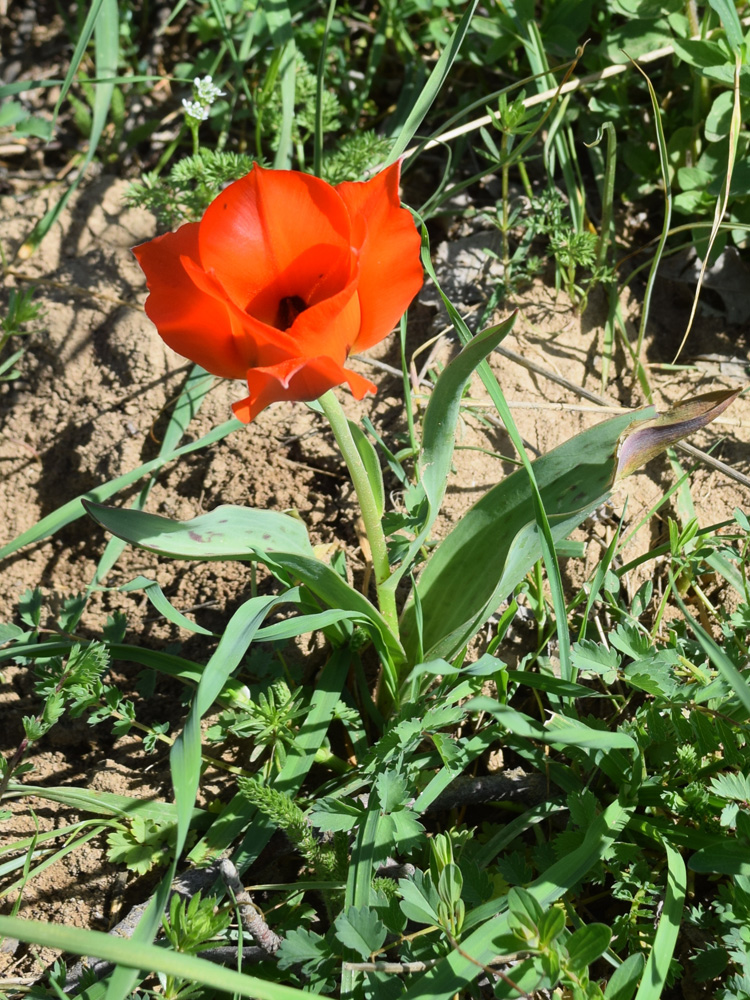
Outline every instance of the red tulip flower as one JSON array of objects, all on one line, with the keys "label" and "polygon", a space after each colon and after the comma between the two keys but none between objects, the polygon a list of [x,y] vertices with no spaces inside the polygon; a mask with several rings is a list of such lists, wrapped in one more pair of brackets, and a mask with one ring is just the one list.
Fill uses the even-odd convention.
[{"label": "red tulip flower", "polygon": [[231,184],[211,203],[200,222],[188,224],[133,249],[145,274],[150,292],[145,309],[163,339],[172,349],[218,376],[247,380],[249,396],[232,406],[238,418],[249,423],[270,403],[281,400],[312,401],[334,386],[346,383],[358,400],[376,388],[371,382],[344,366],[351,351],[363,351],[387,337],[421,286],[420,238],[410,213],[400,207],[398,162],[366,182],[332,185],[303,172],[267,170],[256,164],[245,177]]}]

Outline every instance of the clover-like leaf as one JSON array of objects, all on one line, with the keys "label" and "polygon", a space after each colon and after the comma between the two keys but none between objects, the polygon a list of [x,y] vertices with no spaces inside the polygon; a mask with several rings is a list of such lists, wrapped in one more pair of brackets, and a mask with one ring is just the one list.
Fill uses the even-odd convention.
[{"label": "clover-like leaf", "polygon": [[387,931],[376,911],[367,906],[357,907],[352,906],[344,913],[340,913],[335,921],[335,930],[337,938],[346,946],[359,954],[364,961],[370,958],[381,946],[385,940]]}]

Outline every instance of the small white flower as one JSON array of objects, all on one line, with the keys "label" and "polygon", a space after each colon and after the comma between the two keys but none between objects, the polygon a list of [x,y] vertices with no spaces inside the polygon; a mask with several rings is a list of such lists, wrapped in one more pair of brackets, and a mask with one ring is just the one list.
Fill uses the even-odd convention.
[{"label": "small white flower", "polygon": [[206,75],[203,79],[197,77],[193,80],[197,99],[203,103],[210,105],[219,97],[225,94],[214,84],[210,75]]},{"label": "small white flower", "polygon": [[185,112],[187,116],[198,121],[204,121],[208,119],[209,115],[209,111],[208,107],[198,101],[189,101],[183,98],[182,103]]}]

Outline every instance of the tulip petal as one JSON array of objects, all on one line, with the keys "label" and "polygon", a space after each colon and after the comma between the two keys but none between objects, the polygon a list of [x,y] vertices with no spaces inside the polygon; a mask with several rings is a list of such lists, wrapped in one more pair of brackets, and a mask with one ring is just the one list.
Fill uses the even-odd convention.
[{"label": "tulip petal", "polygon": [[285,301],[297,300],[304,309],[329,299],[348,285],[356,266],[356,261],[349,247],[339,248],[323,244],[305,248],[287,269],[280,273],[266,286],[239,307],[263,323],[280,330],[288,329],[290,325],[283,321],[280,306]]},{"label": "tulip petal", "polygon": [[300,354],[294,341],[287,333],[266,324],[238,308],[228,297],[218,280],[214,272],[207,273],[190,259],[182,257],[180,261],[198,289],[221,303],[229,318],[237,352],[242,359],[244,367],[241,375],[232,377],[245,378],[246,369],[257,364],[270,364]]},{"label": "tulip petal", "polygon": [[362,399],[366,393],[376,393],[376,386],[368,380],[338,364],[330,358],[323,356],[311,358],[301,357],[263,368],[252,368],[246,373],[250,396],[232,405],[235,416],[243,422],[249,423],[265,408],[272,403],[283,400],[310,401],[318,398],[324,393],[335,386],[346,383],[356,399]]},{"label": "tulip petal", "polygon": [[341,183],[336,189],[349,210],[354,236],[360,241],[359,280],[358,289],[362,315],[361,331],[353,347],[354,351],[362,351],[383,339],[392,329],[423,284],[423,274],[419,256],[421,239],[410,213],[400,207],[399,188],[400,163],[396,162],[365,183]]},{"label": "tulip petal", "polygon": [[163,235],[134,248],[133,252],[146,276],[150,294],[145,305],[145,311],[169,347],[218,376],[232,378],[244,378],[249,364],[237,349],[228,312],[219,288],[212,294],[206,294],[206,287],[198,287],[183,262],[198,268],[198,223],[182,225],[176,232]]},{"label": "tulip petal", "polygon": [[358,335],[361,323],[361,313],[359,297],[356,293],[357,285],[355,280],[335,295],[307,309],[298,315],[293,325],[287,332],[297,346],[295,353],[300,354],[306,353],[312,356],[324,355],[343,365]]},{"label": "tulip petal", "polygon": [[209,206],[200,224],[200,259],[204,269],[215,271],[220,282],[237,305],[242,309],[273,285],[279,298],[290,296],[330,295],[349,280],[350,219],[347,210],[334,188],[318,178],[295,171],[265,170],[256,164],[248,175],[228,186]]}]

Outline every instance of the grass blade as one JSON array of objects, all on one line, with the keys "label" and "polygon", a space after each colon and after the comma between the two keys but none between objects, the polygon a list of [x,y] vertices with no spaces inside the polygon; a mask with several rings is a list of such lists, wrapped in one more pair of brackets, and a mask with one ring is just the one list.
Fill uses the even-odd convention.
[{"label": "grass blade", "polygon": [[76,497],[39,521],[31,528],[21,534],[0,549],[0,560],[25,546],[43,540],[86,513],[82,501],[102,502],[143,477],[159,470],[168,463],[182,456],[201,449],[221,440],[234,431],[247,426],[235,418],[225,422],[198,440],[185,445],[163,456],[158,457],[133,470]]},{"label": "grass blade", "polygon": [[450,42],[443,51],[418,99],[400,130],[393,147],[386,161],[386,166],[396,161],[404,151],[422,123],[444,83],[461,47],[477,5],[478,0],[472,0],[460,20]]},{"label": "grass blade", "polygon": [[329,34],[335,11],[337,0],[330,0],[318,62],[316,80],[316,102],[313,161],[313,172],[317,177],[321,177],[322,167],[322,151],[324,135],[323,120],[323,94],[325,82],[325,68]]},{"label": "grass blade", "polygon": [[747,711],[745,718],[750,717],[750,684],[734,665],[727,654],[713,639],[692,616],[680,595],[674,579],[670,572],[670,581],[675,599],[704,652],[734,692]]},{"label": "grass blade", "polygon": [[288,169],[292,163],[292,130],[294,122],[296,67],[296,49],[289,6],[284,0],[273,0],[263,4],[274,46],[280,51],[280,62],[279,71],[282,102],[282,120],[274,162],[274,169]]},{"label": "grass blade", "polygon": [[113,963],[132,972],[133,978],[144,968],[203,984],[215,990],[259,1000],[302,1000],[310,996],[307,992],[247,975],[197,957],[114,935],[62,925],[51,924],[0,915],[0,936],[14,937],[20,940],[84,956],[93,956]]},{"label": "grass blade", "polygon": [[119,50],[119,16],[117,0],[98,0],[89,13],[67,74],[64,86],[53,116],[57,115],[62,100],[78,68],[93,30],[95,42],[96,77],[104,82],[94,83],[95,95],[88,149],[78,173],[63,196],[37,223],[18,253],[22,257],[30,256],[59,217],[71,196],[86,173],[95,156],[97,147],[106,123],[115,83]]},{"label": "grass blade", "polygon": [[735,59],[733,94],[733,104],[728,141],[728,156],[724,188],[717,201],[707,246],[702,260],[695,293],[687,326],[681,342],[672,362],[676,363],[686,342],[693,325],[705,272],[711,258],[712,248],[721,228],[722,220],[726,212],[730,196],[732,181],[742,127],[742,119],[740,99],[740,73],[742,66],[740,54],[736,52]]},{"label": "grass blade", "polygon": [[679,852],[664,841],[668,864],[667,889],[664,904],[653,944],[635,1000],[659,1000],[666,984],[672,957],[675,948],[680,927],[686,892],[687,874],[685,864]]},{"label": "grass blade", "polygon": [[652,402],[652,395],[641,359],[642,347],[650,311],[650,304],[658,270],[670,230],[672,203],[668,151],[661,118],[662,111],[650,78],[638,63],[633,60],[633,64],[646,81],[649,92],[654,120],[663,186],[664,204],[664,217],[662,230],[650,269],[643,300],[641,319],[635,349],[625,336],[625,342],[632,355],[637,368],[638,377],[648,402]]}]

